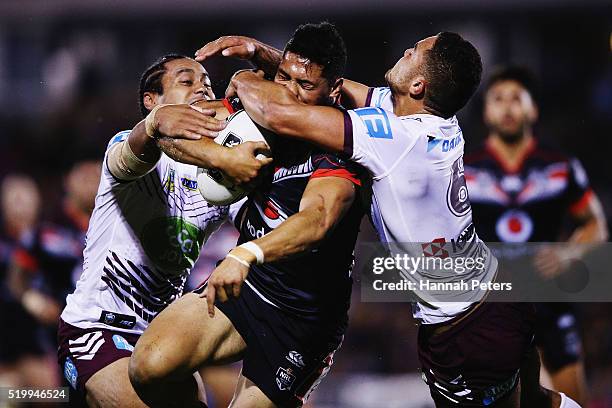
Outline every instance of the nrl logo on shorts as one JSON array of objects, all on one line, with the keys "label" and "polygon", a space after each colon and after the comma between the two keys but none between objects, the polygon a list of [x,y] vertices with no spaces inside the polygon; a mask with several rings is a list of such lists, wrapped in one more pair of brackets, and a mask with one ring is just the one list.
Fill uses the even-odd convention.
[{"label": "nrl logo on shorts", "polygon": [[276,374],[276,381],[278,388],[282,391],[289,390],[293,384],[296,377],[292,373],[291,368],[284,369],[286,368],[279,367]]},{"label": "nrl logo on shorts", "polygon": [[300,368],[304,368],[305,366],[305,362],[304,364],[303,357],[298,352],[294,351],[290,351],[286,357],[286,359],[296,366]]},{"label": "nrl logo on shorts", "polygon": [[104,316],[104,323],[108,324],[112,324],[115,320],[116,316],[112,313],[109,313]]}]

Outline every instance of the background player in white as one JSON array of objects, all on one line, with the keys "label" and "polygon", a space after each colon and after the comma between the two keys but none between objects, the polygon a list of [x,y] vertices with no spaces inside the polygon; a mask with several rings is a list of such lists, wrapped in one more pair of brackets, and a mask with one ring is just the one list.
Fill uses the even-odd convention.
[{"label": "background player in white", "polygon": [[[223,124],[209,117],[215,114],[228,115],[222,101],[209,102],[210,111],[197,108],[194,104],[214,98],[207,73],[200,63],[181,55],[167,55],[154,64],[142,75],[139,94],[142,114],[148,116],[130,131],[121,132],[111,139],[104,158],[102,175],[87,236],[83,273],[73,294],[68,296],[59,327],[59,362],[70,385],[85,394],[89,406],[144,406],[129,384],[127,368],[129,357],[138,338],[156,315],[182,293],[187,275],[198,257],[201,247],[226,217],[228,208],[212,206],[204,201],[197,189],[196,166],[176,162],[160,151],[158,143],[170,149],[184,138],[197,139],[206,146],[199,157],[183,156],[184,160],[196,159],[200,165],[219,168],[238,180],[248,181],[269,159],[262,161],[255,159],[254,152],[266,144],[248,143],[229,149],[216,144],[208,138],[223,128]],[[174,397],[180,403],[183,396],[191,403],[198,390],[194,381]],[[161,136],[180,138],[159,142]]]},{"label": "background player in white", "polygon": [[[411,243],[454,242],[470,256],[479,255],[488,260],[485,269],[469,271],[472,276],[489,282],[496,274],[496,262],[474,231],[464,178],[462,160],[464,139],[454,114],[467,103],[479,84],[481,72],[481,61],[477,50],[457,34],[445,32],[419,41],[385,74],[390,88],[371,88],[350,82],[346,86],[347,102],[364,108],[345,112],[300,104],[292,94],[252,72],[242,72],[232,79],[229,91],[238,95],[250,116],[259,124],[279,134],[309,141],[336,152],[343,152],[370,170],[373,178],[373,199],[372,218],[382,241],[406,250],[413,256],[419,256]],[[414,314],[421,322],[419,333],[419,351],[424,377],[438,406],[474,405],[482,406],[494,403],[501,407],[533,406],[568,406],[575,403],[566,397],[541,389],[532,371],[540,369],[530,341],[533,335],[532,306],[527,304],[482,303],[483,292],[463,293],[462,302],[445,302],[436,294],[416,291],[420,299]],[[266,46],[243,37],[225,37],[198,50],[200,58],[219,53],[250,56]],[[451,281],[458,278],[452,274],[436,276],[440,280]]]}]

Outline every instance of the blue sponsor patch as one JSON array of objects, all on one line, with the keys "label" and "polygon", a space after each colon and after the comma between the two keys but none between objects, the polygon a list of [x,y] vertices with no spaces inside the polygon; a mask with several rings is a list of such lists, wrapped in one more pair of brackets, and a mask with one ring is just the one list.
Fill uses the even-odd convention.
[{"label": "blue sponsor patch", "polygon": [[120,142],[126,140],[129,135],[131,131],[130,130],[126,130],[118,133],[111,139],[107,146],[107,150],[113,145]]},{"label": "blue sponsor patch", "polygon": [[374,138],[392,139],[392,132],[390,122],[388,117],[386,111],[380,108],[375,108],[370,107],[366,108],[360,108],[353,111],[358,114],[360,118],[366,127],[370,136]]},{"label": "blue sponsor patch", "polygon": [[428,139],[427,152],[431,151],[442,142],[442,152],[448,152],[452,150],[461,145],[462,139],[462,135],[460,132],[458,135],[450,139],[446,139],[438,138],[428,135]]},{"label": "blue sponsor patch", "polygon": [[428,134],[427,138],[428,136],[427,152],[429,152],[435,148],[442,140],[443,139],[438,139],[433,136],[429,136]]},{"label": "blue sponsor patch", "polygon": [[65,359],[64,370],[64,375],[68,382],[69,382],[73,389],[77,390],[77,381],[78,375],[77,368],[69,357]]},{"label": "blue sponsor patch", "polygon": [[196,190],[197,188],[197,182],[198,181],[187,178],[181,178],[181,185],[185,188],[189,190]]},{"label": "blue sponsor patch", "polygon": [[126,339],[119,335],[114,335],[113,334],[112,339],[117,349],[122,350],[126,350],[131,352],[134,351],[134,346],[128,343]]}]

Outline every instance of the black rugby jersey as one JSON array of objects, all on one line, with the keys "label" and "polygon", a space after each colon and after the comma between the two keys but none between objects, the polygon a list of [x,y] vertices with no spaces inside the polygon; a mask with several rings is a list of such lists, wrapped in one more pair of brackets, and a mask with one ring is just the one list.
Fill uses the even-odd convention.
[{"label": "black rugby jersey", "polygon": [[509,169],[487,142],[478,150],[464,157],[465,174],[473,215],[473,220],[480,237],[486,241],[513,242],[549,242],[558,241],[562,231],[564,217],[570,212],[580,211],[588,204],[592,194],[586,174],[579,161],[550,148],[540,146],[533,140],[517,169]]},{"label": "black rugby jersey", "polygon": [[236,216],[235,223],[240,233],[239,244],[259,238],[277,227],[290,216],[299,212],[299,205],[304,191],[310,179],[330,176],[341,177],[352,181],[358,188],[354,202],[328,238],[317,248],[305,254],[288,260],[252,266],[245,283],[253,288],[262,299],[293,315],[332,323],[345,320],[349,304],[352,284],[351,271],[353,263],[353,252],[364,210],[360,191],[365,179],[365,173],[359,166],[344,161],[336,155],[322,152],[298,142],[283,141],[286,145],[276,151],[289,152],[293,156],[276,161],[273,173],[266,182],[251,194]]}]

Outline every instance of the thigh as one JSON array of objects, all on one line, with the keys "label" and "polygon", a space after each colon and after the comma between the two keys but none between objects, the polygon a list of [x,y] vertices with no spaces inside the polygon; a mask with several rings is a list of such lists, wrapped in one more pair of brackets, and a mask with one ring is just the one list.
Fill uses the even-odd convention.
[{"label": "thigh", "polygon": [[132,357],[131,365],[144,365],[148,367],[147,371],[156,378],[162,378],[172,375],[183,377],[191,374],[204,366],[222,364],[239,360],[247,346],[230,321],[218,308],[213,319],[208,316],[206,300],[193,293],[189,293],[173,303],[156,317],[138,341]]},{"label": "thigh", "polygon": [[276,406],[263,392],[263,391],[252,382],[241,374],[239,377],[238,382],[234,396],[230,404],[229,408],[275,408]]},{"label": "thigh", "polygon": [[82,329],[60,321],[58,336],[58,362],[66,380],[72,387],[83,395],[85,394],[85,385],[92,376],[104,368],[121,359],[129,358],[138,338],[138,334],[122,333],[101,328]]},{"label": "thigh", "polygon": [[128,371],[129,357],[124,357],[110,364],[93,374],[85,384],[86,400],[89,407],[112,408],[146,408],[146,406],[138,397],[131,385],[128,376]]},{"label": "thigh", "polygon": [[418,349],[424,380],[429,385],[432,395],[439,395],[436,401],[440,400],[450,402],[455,401],[456,406],[484,406],[511,400],[516,392],[523,358],[533,335],[532,318],[533,310],[529,305],[493,303],[483,303],[470,313],[442,326],[430,325],[420,325],[418,337]]},{"label": "thigh", "polygon": [[265,302],[246,284],[239,298],[218,305],[235,324],[237,328],[243,335],[248,346],[244,353],[242,375],[251,382],[272,401],[280,407],[301,407],[324,376],[328,373],[333,362],[333,355],[340,345],[345,326],[342,319],[338,319],[337,324],[329,321],[309,320],[295,316]]}]

